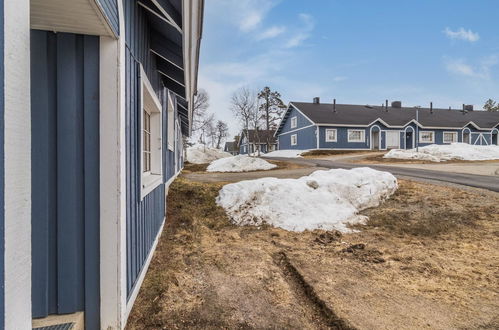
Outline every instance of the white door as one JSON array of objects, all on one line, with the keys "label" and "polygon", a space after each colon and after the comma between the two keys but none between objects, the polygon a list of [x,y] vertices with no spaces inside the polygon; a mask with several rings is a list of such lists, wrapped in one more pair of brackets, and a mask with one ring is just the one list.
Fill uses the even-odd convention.
[{"label": "white door", "polygon": [[386,131],[386,145],[387,149],[399,148],[400,142],[400,133],[397,131]]}]

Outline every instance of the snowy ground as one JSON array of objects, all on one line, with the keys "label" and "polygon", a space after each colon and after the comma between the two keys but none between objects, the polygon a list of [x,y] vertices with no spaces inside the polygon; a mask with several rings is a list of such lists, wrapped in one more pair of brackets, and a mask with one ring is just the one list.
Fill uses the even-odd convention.
[{"label": "snowy ground", "polygon": [[449,145],[435,145],[435,144],[419,148],[419,152],[416,152],[416,149],[405,150],[397,149],[392,150],[385,154],[383,158],[389,158],[415,160],[423,160],[437,162],[452,160],[468,160],[472,161],[483,160],[490,160],[499,159],[499,146],[484,146],[472,145],[464,143],[453,143]]},{"label": "snowy ground", "polygon": [[212,148],[205,146],[201,144],[197,144],[187,148],[186,153],[187,158],[185,159],[189,162],[195,164],[200,164],[209,163],[214,160],[226,157],[231,157],[232,155],[220,149]]},{"label": "snowy ground", "polygon": [[352,170],[334,169],[327,171],[315,171],[310,175],[295,179],[262,178],[262,179],[243,181],[226,185],[221,189],[216,203],[224,208],[233,222],[238,225],[260,225],[265,223],[291,231],[301,231],[318,229],[348,231],[347,223],[361,222],[367,218],[357,213],[364,209],[377,206],[385,199],[392,195],[398,187],[396,178],[391,173],[378,171],[368,168],[357,168]]},{"label": "snowy ground", "polygon": [[294,158],[301,157],[301,154],[309,150],[278,150],[276,151],[275,151],[262,155],[262,157],[277,157],[290,158]]},{"label": "snowy ground", "polygon": [[246,155],[237,155],[239,156],[227,157],[212,161],[210,165],[206,168],[208,172],[242,172],[262,170],[269,170],[278,166],[268,162],[260,158],[250,157]]}]

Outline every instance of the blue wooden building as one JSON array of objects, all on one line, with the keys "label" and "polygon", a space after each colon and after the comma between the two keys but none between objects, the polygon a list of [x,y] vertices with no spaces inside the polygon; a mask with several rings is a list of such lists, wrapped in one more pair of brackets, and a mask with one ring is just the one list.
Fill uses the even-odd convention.
[{"label": "blue wooden building", "polygon": [[166,198],[168,187],[183,167],[183,151],[182,136],[190,133],[193,98],[197,91],[198,62],[203,20],[204,0],[0,0],[0,158],[0,329],[27,329],[67,322],[82,325],[87,329],[123,329],[140,287],[166,219]]},{"label": "blue wooden building", "polygon": [[447,109],[403,107],[400,101],[379,106],[321,103],[318,97],[312,102],[308,103],[300,102],[291,102],[280,123],[275,135],[278,140],[278,146],[279,150],[292,149],[302,150],[315,149],[371,150],[384,150],[396,148],[407,149],[434,144],[448,144],[456,142],[461,142],[476,145],[498,145],[499,121],[499,112],[474,111],[472,106],[468,105],[459,110]]},{"label": "blue wooden building", "polygon": [[239,139],[237,147],[239,150],[239,154],[251,154],[256,153],[259,151],[262,153],[266,153],[277,150],[277,141],[275,137],[275,130],[261,130],[249,129],[242,131]]}]

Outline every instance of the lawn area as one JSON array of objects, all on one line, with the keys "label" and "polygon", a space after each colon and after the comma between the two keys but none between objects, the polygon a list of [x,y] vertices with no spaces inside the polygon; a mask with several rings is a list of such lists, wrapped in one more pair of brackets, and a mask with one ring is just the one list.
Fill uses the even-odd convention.
[{"label": "lawn area", "polygon": [[377,208],[364,211],[370,218],[367,224],[356,226],[359,232],[344,234],[335,231],[291,232],[266,226],[256,227],[237,227],[231,224],[223,209],[215,205],[215,198],[224,183],[200,183],[178,178],[170,188],[168,202],[168,220],[128,322],[128,329],[267,329],[271,328],[320,329],[334,328],[339,329],[407,329],[424,328],[441,329],[472,328],[491,329],[499,327],[499,286],[497,274],[499,267],[499,195],[477,190],[466,190],[399,180],[400,187],[393,197]]}]

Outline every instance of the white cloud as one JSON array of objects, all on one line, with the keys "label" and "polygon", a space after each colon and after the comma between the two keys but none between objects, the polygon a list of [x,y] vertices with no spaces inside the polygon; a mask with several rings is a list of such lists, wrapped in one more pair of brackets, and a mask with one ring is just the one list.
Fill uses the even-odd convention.
[{"label": "white cloud", "polygon": [[273,7],[277,5],[280,0],[210,0],[209,3],[211,10],[216,10],[220,19],[228,19],[234,25],[238,27],[240,31],[247,33],[253,31],[260,26],[262,22]]},{"label": "white cloud", "polygon": [[303,42],[310,38],[311,33],[315,26],[314,18],[309,14],[301,13],[298,18],[302,21],[302,27],[297,31],[295,33],[285,44],[285,48],[291,48],[299,46],[303,44]]},{"label": "white cloud", "polygon": [[339,82],[347,80],[347,77],[343,76],[336,76],[338,77],[334,77],[333,80],[335,82]]},{"label": "white cloud", "polygon": [[491,79],[491,69],[499,63],[499,56],[495,55],[491,55],[480,60],[478,64],[474,65],[469,64],[463,59],[455,59],[447,57],[444,60],[446,69],[451,73],[459,75],[466,76],[472,78],[487,79]]},{"label": "white cloud", "polygon": [[264,31],[256,37],[257,40],[261,40],[270,39],[274,38],[282,34],[286,31],[286,28],[283,26],[274,26]]},{"label": "white cloud", "polygon": [[461,27],[461,28],[455,31],[452,31],[449,27],[445,27],[447,28],[443,31],[445,35],[451,39],[458,39],[467,41],[471,42],[475,42],[478,41],[480,37],[478,33],[475,33],[470,30],[465,30],[465,29]]}]

